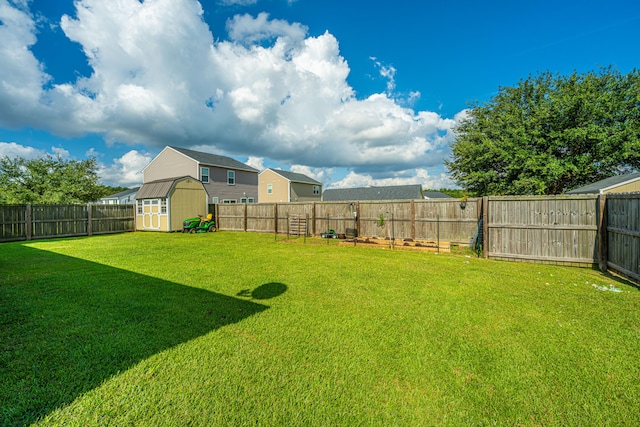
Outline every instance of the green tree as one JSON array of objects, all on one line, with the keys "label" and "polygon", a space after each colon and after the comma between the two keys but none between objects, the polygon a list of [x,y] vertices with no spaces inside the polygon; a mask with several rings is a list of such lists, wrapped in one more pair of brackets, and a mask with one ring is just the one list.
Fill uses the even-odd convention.
[{"label": "green tree", "polygon": [[494,97],[483,105],[472,105],[468,117],[457,126],[455,140],[452,145],[452,157],[445,163],[456,183],[475,195],[520,194],[559,194],[576,187],[622,173],[627,173],[640,168],[640,74],[637,69],[624,76],[610,67],[594,72],[565,76],[544,72],[521,81],[514,87],[502,87]]},{"label": "green tree", "polygon": [[0,203],[22,204],[30,203],[37,204],[70,203],[84,203],[94,201],[103,196],[104,188],[98,184],[97,167],[97,162],[95,158],[80,161],[72,160],[65,160],[60,157],[46,156],[37,159],[11,158],[5,156],[0,158]]}]

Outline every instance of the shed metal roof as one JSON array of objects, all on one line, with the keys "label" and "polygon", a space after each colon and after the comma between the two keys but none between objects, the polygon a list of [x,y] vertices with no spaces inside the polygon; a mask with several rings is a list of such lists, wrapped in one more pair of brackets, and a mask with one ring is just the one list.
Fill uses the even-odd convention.
[{"label": "shed metal roof", "polygon": [[615,176],[604,179],[585,186],[577,188],[567,192],[566,194],[600,194],[601,191],[607,190],[622,185],[630,183],[635,181],[640,180],[640,172]]},{"label": "shed metal roof", "polygon": [[404,185],[400,186],[371,187],[338,189],[328,189],[323,192],[323,201],[337,201],[360,200],[392,200],[423,199],[422,190],[422,185]]},{"label": "shed metal roof", "polygon": [[229,157],[207,153],[197,151],[173,146],[168,147],[196,161],[201,164],[231,169],[240,170],[258,173],[258,170],[250,166]]},{"label": "shed metal roof", "polygon": [[164,198],[168,197],[171,190],[176,182],[180,180],[188,178],[195,179],[195,178],[188,176],[184,176],[182,177],[174,178],[170,178],[152,181],[144,184],[140,188],[136,196],[136,199]]}]

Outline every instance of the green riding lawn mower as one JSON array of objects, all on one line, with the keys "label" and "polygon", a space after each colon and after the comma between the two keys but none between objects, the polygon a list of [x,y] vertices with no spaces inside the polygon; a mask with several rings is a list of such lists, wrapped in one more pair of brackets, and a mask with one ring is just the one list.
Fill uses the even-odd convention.
[{"label": "green riding lawn mower", "polygon": [[198,233],[213,232],[217,231],[216,223],[211,213],[204,217],[201,214],[197,217],[189,218],[184,220],[182,233]]}]

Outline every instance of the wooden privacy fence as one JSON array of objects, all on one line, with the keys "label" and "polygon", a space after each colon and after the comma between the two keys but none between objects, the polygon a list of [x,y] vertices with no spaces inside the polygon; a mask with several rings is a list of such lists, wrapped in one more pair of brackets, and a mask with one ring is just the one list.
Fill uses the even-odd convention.
[{"label": "wooden privacy fence", "polygon": [[602,257],[605,261],[604,268],[609,268],[640,283],[640,193],[628,193],[626,194],[607,194],[606,199],[600,203],[605,204],[606,214],[602,226],[606,231],[601,238],[605,242],[602,249]]},{"label": "wooden privacy fence", "polygon": [[469,244],[478,231],[479,210],[481,199],[469,200],[463,210],[459,200],[427,200],[348,202],[311,202],[248,204],[223,204],[214,206],[218,229],[223,230],[264,232],[287,234],[288,220],[292,218],[308,218],[309,222],[307,228],[309,235],[319,235],[328,229],[333,229],[340,234],[345,234],[347,229],[356,228],[358,236],[408,238],[416,240],[436,240],[439,236],[440,240],[461,244]]},{"label": "wooden privacy fence", "polygon": [[464,209],[458,199],[431,200],[282,203],[232,205],[214,205],[219,229],[224,230],[267,232],[287,234],[288,217],[309,217],[308,231],[310,235],[319,235],[330,228],[341,234],[346,234],[347,229],[355,228],[359,237],[393,237],[397,239],[438,240],[469,246],[478,240],[482,243],[484,257],[495,259],[547,263],[577,266],[599,266],[604,270],[609,269],[640,282],[640,193],[627,194],[536,196],[496,196],[468,200]]},{"label": "wooden privacy fence", "polygon": [[484,236],[484,252],[487,257],[501,259],[527,260],[592,266],[598,259],[597,252],[599,205],[597,195],[574,195],[570,196],[492,197],[485,198],[483,204],[486,208],[483,213]]},{"label": "wooden privacy fence", "polygon": [[51,238],[56,237],[70,237],[135,231],[135,205],[101,205],[89,204],[87,205],[0,205],[0,242]]}]

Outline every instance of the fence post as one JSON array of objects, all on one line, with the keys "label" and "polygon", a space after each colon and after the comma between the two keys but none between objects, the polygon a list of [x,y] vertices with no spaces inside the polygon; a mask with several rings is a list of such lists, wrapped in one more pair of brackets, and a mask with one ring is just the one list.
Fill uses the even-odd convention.
[{"label": "fence post", "polygon": [[278,231],[278,203],[274,203],[274,234],[277,235]]},{"label": "fence post", "polygon": [[489,200],[489,196],[484,196],[482,199],[482,204],[483,226],[483,257],[488,259],[489,253],[489,234],[488,230],[489,230],[488,222]]},{"label": "fence post", "polygon": [[33,228],[32,207],[31,203],[26,205],[25,214],[25,236],[26,240],[32,240],[33,236],[32,234]]},{"label": "fence post", "polygon": [[410,203],[410,227],[411,239],[414,240],[416,239],[416,232],[415,223],[416,215],[415,200],[411,200]]},{"label": "fence post", "polygon": [[245,201],[243,210],[244,214],[243,225],[244,232],[247,232],[248,220],[248,203],[247,204]]},{"label": "fence post", "polygon": [[316,234],[316,202],[313,202],[312,205],[311,233],[311,235],[315,236]]},{"label": "fence post", "polygon": [[87,222],[88,220],[87,227],[87,233],[88,237],[93,235],[92,218],[92,206],[91,204],[87,204]]},{"label": "fence post", "polygon": [[598,196],[598,229],[597,233],[598,237],[598,261],[599,267],[602,272],[606,272],[608,267],[607,263],[608,259],[608,248],[607,225],[607,217],[608,213],[607,210],[606,195],[602,194]]}]

